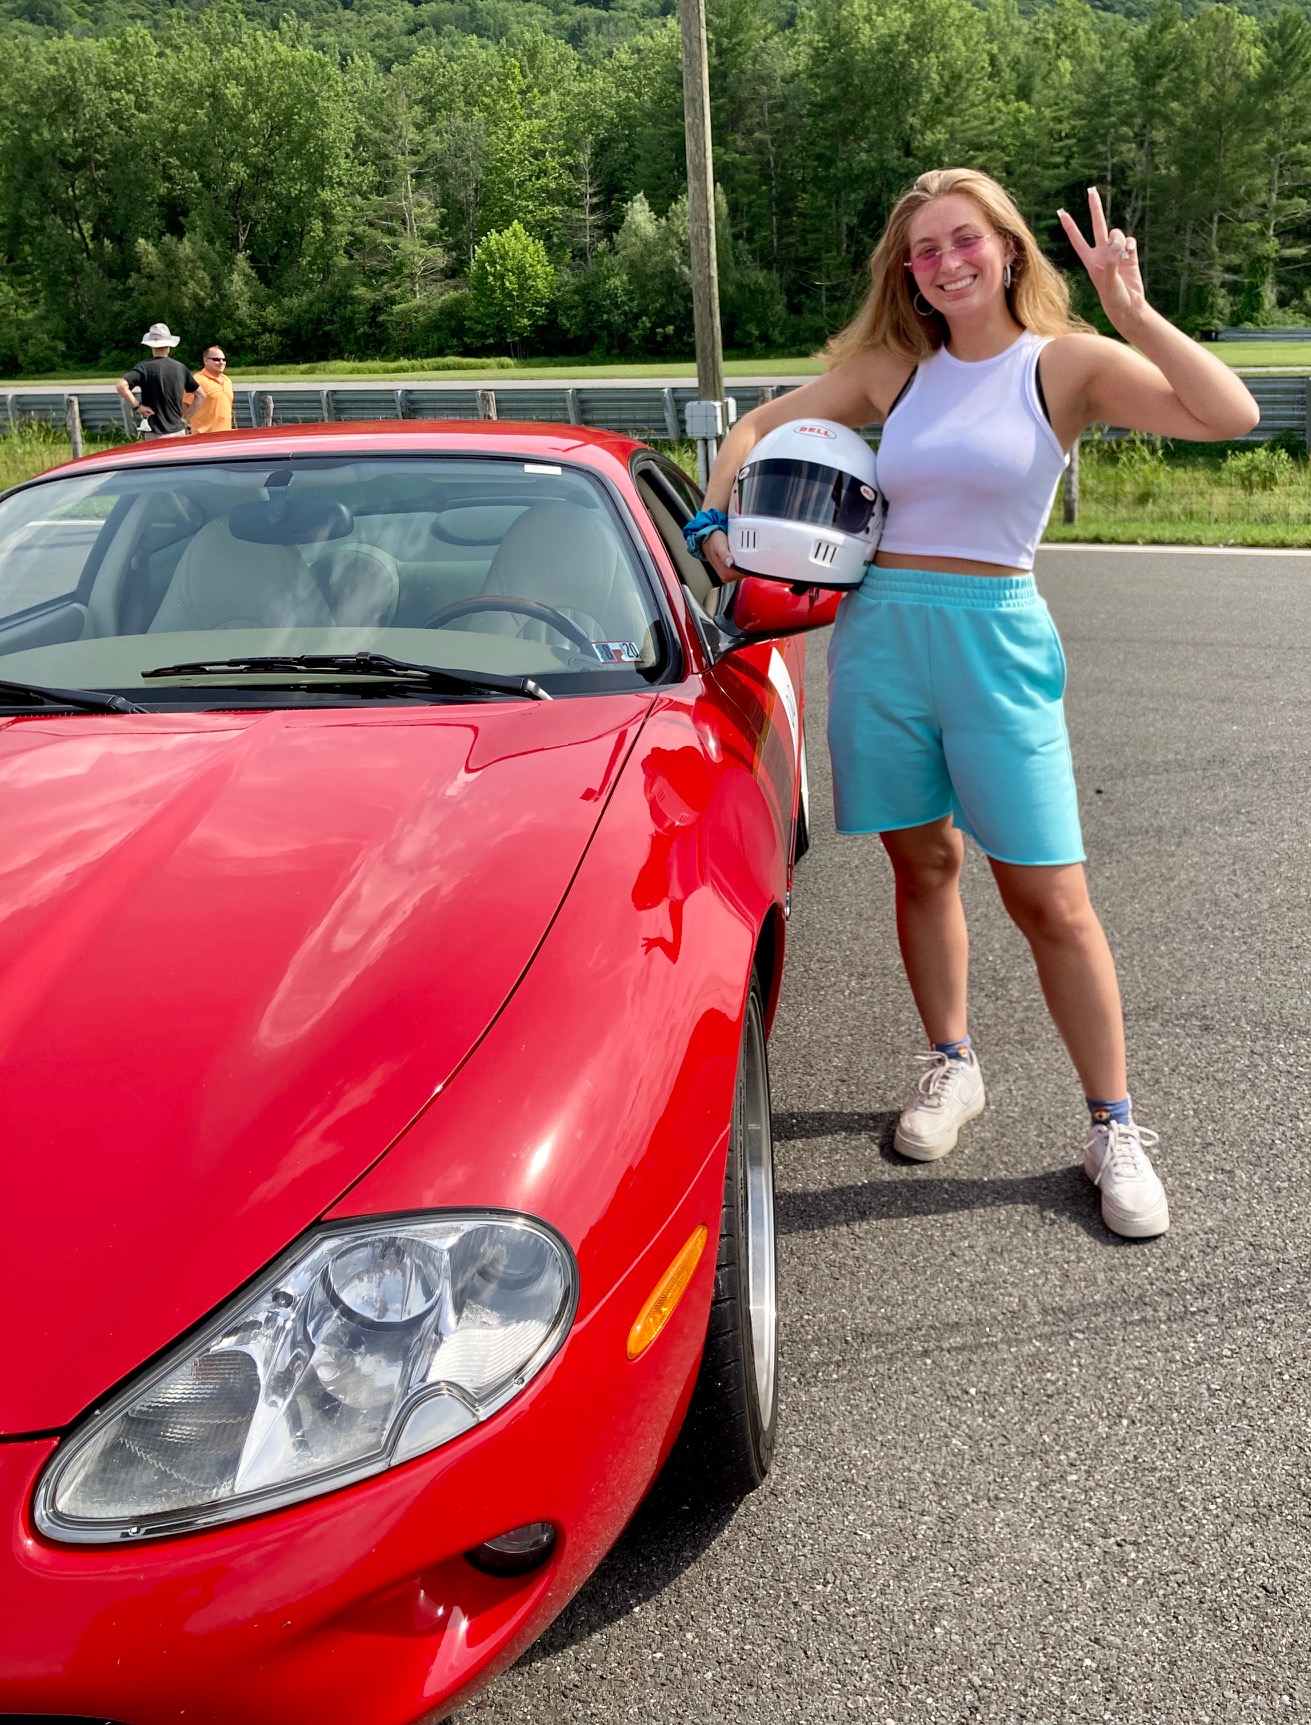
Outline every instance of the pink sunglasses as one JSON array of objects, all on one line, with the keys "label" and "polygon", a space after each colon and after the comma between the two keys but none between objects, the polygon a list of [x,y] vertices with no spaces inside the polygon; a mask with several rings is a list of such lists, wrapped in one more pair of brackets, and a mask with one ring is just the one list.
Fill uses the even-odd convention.
[{"label": "pink sunglasses", "polygon": [[930,248],[913,255],[904,267],[911,271],[918,277],[926,277],[935,274],[952,254],[964,261],[971,261],[979,255],[988,243],[990,235],[980,235],[961,240],[943,250]]}]

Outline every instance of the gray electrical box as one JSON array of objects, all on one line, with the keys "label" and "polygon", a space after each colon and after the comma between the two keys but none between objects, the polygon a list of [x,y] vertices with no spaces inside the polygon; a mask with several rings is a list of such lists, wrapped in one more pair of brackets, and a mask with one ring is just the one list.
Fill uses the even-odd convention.
[{"label": "gray electrical box", "polygon": [[701,440],[722,437],[724,430],[724,404],[718,401],[698,400],[687,403],[684,409],[685,432],[689,438]]}]

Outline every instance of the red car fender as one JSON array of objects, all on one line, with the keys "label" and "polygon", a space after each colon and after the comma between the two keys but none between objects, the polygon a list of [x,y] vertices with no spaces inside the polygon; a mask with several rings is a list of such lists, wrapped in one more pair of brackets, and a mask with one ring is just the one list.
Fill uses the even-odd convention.
[{"label": "red car fender", "polygon": [[753,748],[724,704],[694,687],[664,695],[642,730],[563,905],[525,976],[478,1047],[394,1146],[332,1209],[331,1218],[424,1208],[487,1205],[529,1211],[553,1224],[577,1251],[583,1278],[581,1314],[613,1285],[675,1207],[708,1146],[720,1140],[729,1117],[746,993],[763,930],[776,947],[787,864],[772,801],[761,786]]},{"label": "red car fender", "polygon": [[[763,931],[774,964],[786,865],[775,813],[760,783],[749,743],[723,705],[698,691],[662,698],[640,735],[567,898],[527,974],[476,1052],[382,1160],[334,1207],[333,1218],[437,1206],[490,1205],[529,1212],[551,1222],[575,1248],[582,1278],[580,1319],[607,1296],[677,1208],[709,1148],[721,1144],[730,1113],[746,992]],[[704,1327],[704,1303],[684,1320]],[[701,1219],[717,1233],[718,1211]]]}]

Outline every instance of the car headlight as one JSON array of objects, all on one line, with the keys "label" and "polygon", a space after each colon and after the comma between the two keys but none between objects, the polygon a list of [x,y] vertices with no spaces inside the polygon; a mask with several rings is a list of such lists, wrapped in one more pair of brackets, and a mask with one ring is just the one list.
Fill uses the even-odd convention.
[{"label": "car headlight", "polygon": [[577,1268],[568,1247],[546,1225],[524,1218],[474,1213],[371,1221],[310,1235],[146,1377],[136,1380],[58,1449],[38,1488],[33,1512],[40,1531],[60,1541],[98,1543],[163,1535],[240,1518],[356,1481],[444,1444],[498,1410],[542,1368],[563,1340],[577,1304]]}]

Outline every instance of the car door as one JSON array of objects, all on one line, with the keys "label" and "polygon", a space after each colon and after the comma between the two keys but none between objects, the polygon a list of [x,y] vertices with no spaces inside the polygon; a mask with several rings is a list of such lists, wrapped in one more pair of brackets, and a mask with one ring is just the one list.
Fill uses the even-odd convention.
[{"label": "car door", "polygon": [[[719,661],[708,675],[719,696],[733,708],[746,734],[751,738],[755,768],[774,809],[790,871],[795,852],[804,764],[803,703],[804,644],[801,636],[758,642],[734,651]],[[687,551],[681,527],[701,506],[700,494],[687,476],[673,464],[651,453],[640,456],[633,464],[633,478],[643,504],[683,584],[702,608],[712,614],[731,603],[732,590],[717,587],[705,565]]]}]

